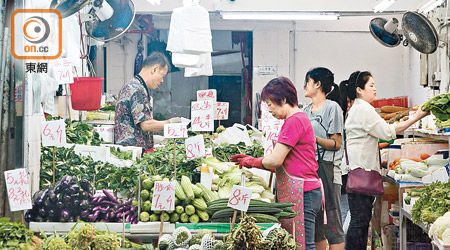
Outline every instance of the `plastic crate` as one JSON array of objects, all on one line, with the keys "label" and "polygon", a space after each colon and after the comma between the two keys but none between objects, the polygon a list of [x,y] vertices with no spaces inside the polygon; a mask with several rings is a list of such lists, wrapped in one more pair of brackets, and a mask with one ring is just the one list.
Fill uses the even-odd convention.
[{"label": "plastic crate", "polygon": [[86,110],[86,111],[99,109],[101,104],[101,98],[103,78],[99,77],[74,77],[74,83],[70,84],[72,107],[72,109],[77,110]]},{"label": "plastic crate", "polygon": [[404,107],[408,107],[408,96],[401,96],[397,97],[389,98],[384,98],[375,100],[370,104],[376,108],[380,108],[384,106],[393,106]]}]

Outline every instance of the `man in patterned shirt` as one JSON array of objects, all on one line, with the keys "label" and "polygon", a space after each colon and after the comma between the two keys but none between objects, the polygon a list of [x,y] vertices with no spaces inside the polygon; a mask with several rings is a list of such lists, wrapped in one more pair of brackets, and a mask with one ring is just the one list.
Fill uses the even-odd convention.
[{"label": "man in patterned shirt", "polygon": [[135,146],[142,147],[146,150],[153,147],[153,132],[159,131],[164,129],[164,124],[181,122],[181,118],[177,117],[162,121],[158,121],[153,119],[152,95],[151,91],[159,87],[168,71],[170,65],[165,55],[159,52],[153,52],[144,60],[141,72],[123,86],[119,93],[115,111],[114,139],[115,143],[126,146]]}]

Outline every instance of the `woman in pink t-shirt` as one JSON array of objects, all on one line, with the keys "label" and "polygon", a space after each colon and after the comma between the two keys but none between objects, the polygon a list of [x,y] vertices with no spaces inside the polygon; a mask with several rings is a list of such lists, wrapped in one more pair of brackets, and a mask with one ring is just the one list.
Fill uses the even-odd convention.
[{"label": "woman in pink t-shirt", "polygon": [[[314,238],[315,218],[320,209],[322,199],[321,184],[317,172],[318,166],[315,155],[315,135],[310,121],[307,115],[298,108],[297,92],[292,82],[287,77],[280,77],[272,80],[264,87],[261,93],[262,100],[266,102],[269,108],[269,112],[276,118],[285,120],[283,125],[280,131],[278,140],[271,154],[263,158],[255,158],[245,155],[236,155],[231,157],[231,161],[238,162],[240,166],[260,168],[274,172],[276,171],[277,187],[277,198],[279,202],[291,202],[296,204],[293,209],[297,211],[298,216],[290,220],[282,220],[282,227],[292,234],[295,229],[295,236],[297,243],[301,244],[301,249],[315,249]],[[304,211],[304,219],[301,213]]]}]

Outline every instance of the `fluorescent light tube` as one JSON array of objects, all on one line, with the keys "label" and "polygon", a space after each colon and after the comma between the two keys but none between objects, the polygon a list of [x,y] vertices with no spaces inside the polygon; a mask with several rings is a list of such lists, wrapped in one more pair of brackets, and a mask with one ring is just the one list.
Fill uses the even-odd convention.
[{"label": "fluorescent light tube", "polygon": [[234,20],[338,20],[340,14],[331,12],[300,12],[278,11],[279,12],[271,11],[222,11],[221,14],[223,19]]},{"label": "fluorescent light tube", "polygon": [[445,1],[443,0],[432,0],[423,5],[418,9],[418,12],[422,13],[426,13],[434,9],[438,6],[440,5]]},{"label": "fluorescent light tube", "polygon": [[384,11],[389,7],[396,1],[394,0],[383,0],[377,4],[373,9],[375,13],[379,12],[383,12]]}]

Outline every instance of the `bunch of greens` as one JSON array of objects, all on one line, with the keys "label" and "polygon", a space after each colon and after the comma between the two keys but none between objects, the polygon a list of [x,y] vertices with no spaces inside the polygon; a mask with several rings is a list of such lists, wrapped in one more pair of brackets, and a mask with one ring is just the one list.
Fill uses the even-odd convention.
[{"label": "bunch of greens", "polygon": [[121,151],[119,147],[110,147],[110,153],[120,159],[128,160],[132,160],[133,155],[133,151],[132,150],[126,151]]},{"label": "bunch of greens", "polygon": [[24,224],[18,223],[9,222],[9,218],[4,217],[0,219],[0,249],[31,249],[32,240],[33,236],[33,232],[27,229]]},{"label": "bunch of greens", "polygon": [[276,250],[294,250],[299,249],[299,247],[296,242],[292,234],[289,234],[285,229],[281,228],[274,228],[276,229],[272,229],[264,240],[264,243],[267,244],[265,249]]},{"label": "bunch of greens", "polygon": [[256,224],[256,219],[251,216],[246,214],[241,220],[237,227],[232,229],[231,233],[226,236],[226,243],[228,246],[228,250],[236,250],[245,249],[252,250],[267,249],[263,245],[262,238],[263,240],[262,234],[260,228]]},{"label": "bunch of greens", "polygon": [[[68,143],[79,144],[99,146],[102,143],[106,143],[100,137],[99,133],[93,130],[93,126],[88,124],[84,121],[74,121],[70,122],[70,119],[66,119],[65,121],[66,127],[66,142]],[[46,117],[47,121],[63,119],[60,117],[53,117],[50,115]]]},{"label": "bunch of greens", "polygon": [[59,148],[41,147],[41,154],[40,189],[42,189],[47,186],[51,185],[53,180],[53,150],[55,150],[55,172],[56,174],[55,181],[59,181],[63,176],[68,175],[75,176],[79,179],[86,179],[93,184],[96,190],[109,189],[116,191],[128,196],[137,184],[137,178],[139,170],[137,166],[125,167],[117,167],[107,162],[95,161],[89,156],[80,156],[74,152],[74,147],[70,148]]},{"label": "bunch of greens", "polygon": [[[162,147],[155,148],[153,152],[151,153],[144,154],[142,158],[136,160],[135,166],[139,169],[144,169],[144,171],[153,175],[160,175],[167,178],[171,179],[174,174],[174,156],[176,161],[177,171],[177,179],[180,179],[182,175],[188,176],[194,183],[199,181],[200,174],[198,168],[201,160],[199,159],[188,160],[186,156],[186,152],[185,145],[181,140],[177,142],[174,150],[174,144],[173,140],[169,141],[165,141],[166,145]],[[175,155],[173,154],[175,149]]]},{"label": "bunch of greens", "polygon": [[442,128],[450,127],[450,93],[445,93],[433,97],[422,105],[422,109],[425,111],[431,111],[434,116],[438,119],[438,121],[436,125]]},{"label": "bunch of greens", "polygon": [[420,221],[425,222],[432,223],[439,217],[443,215],[450,210],[450,182],[444,183],[439,182],[435,182],[424,188],[420,195],[419,199],[415,203],[412,210],[412,221],[416,223],[416,222]]},{"label": "bunch of greens", "polygon": [[213,151],[213,156],[214,156],[220,161],[225,162],[229,162],[232,155],[239,154],[244,154],[249,155],[253,157],[263,157],[264,155],[264,149],[260,144],[255,141],[254,140],[254,144],[250,146],[246,146],[244,142],[241,142],[237,144],[225,144],[218,146],[215,147]]}]

